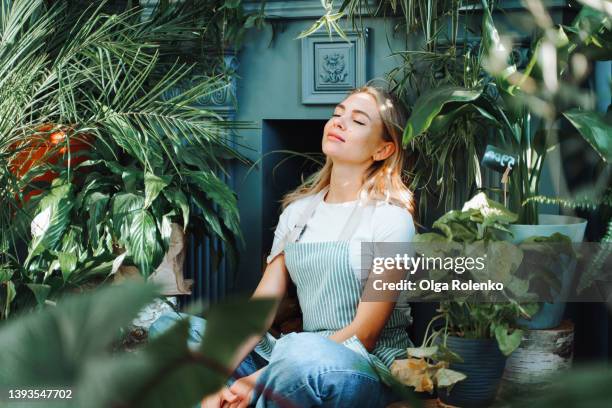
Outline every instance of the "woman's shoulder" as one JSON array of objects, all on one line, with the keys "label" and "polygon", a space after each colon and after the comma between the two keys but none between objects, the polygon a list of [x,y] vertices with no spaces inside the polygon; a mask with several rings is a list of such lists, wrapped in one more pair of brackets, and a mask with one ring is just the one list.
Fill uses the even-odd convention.
[{"label": "woman's shoulder", "polygon": [[392,202],[377,201],[373,203],[372,219],[373,239],[378,242],[386,241],[393,242],[407,242],[411,241],[415,234],[415,226],[413,217],[406,207]]},{"label": "woman's shoulder", "polygon": [[297,218],[303,213],[308,205],[315,196],[313,195],[309,195],[307,196],[301,197],[287,205],[287,206],[282,212],[280,218],[285,220],[289,224],[294,224],[297,222]]}]

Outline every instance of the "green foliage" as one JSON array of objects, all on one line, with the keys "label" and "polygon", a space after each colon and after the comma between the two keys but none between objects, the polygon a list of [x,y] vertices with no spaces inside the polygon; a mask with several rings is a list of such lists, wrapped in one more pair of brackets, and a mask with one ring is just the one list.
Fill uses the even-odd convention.
[{"label": "green foliage", "polygon": [[243,7],[243,0],[209,0],[198,2],[205,7],[204,14],[207,22],[204,27],[203,39],[209,47],[212,45],[218,49],[227,50],[239,50],[244,42],[248,30],[254,28],[261,29],[267,24],[265,20],[266,15],[264,14],[266,0],[260,0],[260,8],[256,12],[246,13]]},{"label": "green foliage", "polygon": [[73,398],[62,402],[62,406],[89,407],[127,406],[132,407],[192,407],[206,395],[216,391],[231,374],[234,351],[249,337],[264,332],[266,316],[272,311],[273,299],[247,300],[236,300],[214,307],[208,317],[208,324],[217,330],[207,330],[200,349],[192,350],[187,343],[189,325],[186,320],[181,321],[165,333],[132,352],[125,352],[116,346],[123,330],[144,306],[152,301],[155,295],[154,287],[132,284],[105,288],[83,295],[64,298],[55,306],[14,319],[0,326],[0,388],[73,389]]},{"label": "green foliage", "polygon": [[[602,270],[606,261],[612,254],[612,225],[612,221],[608,216],[606,223],[606,229],[601,241],[602,245],[593,258],[586,271],[581,274],[577,289],[578,294],[590,286],[598,279],[606,279],[611,272]],[[595,195],[592,193],[579,196],[572,199],[556,198],[541,196],[531,197],[529,200],[543,204],[555,204],[566,208],[587,210],[606,209],[609,211],[612,207],[612,189],[608,187],[603,194]],[[601,275],[604,272],[608,275]]]},{"label": "green foliage", "polygon": [[339,25],[337,21],[345,16],[344,12],[333,12],[333,0],[321,0],[321,4],[325,11],[325,14],[316,21],[312,26],[300,33],[297,39],[302,39],[318,31],[320,28],[325,27],[331,39],[332,36],[332,30],[347,42],[349,41],[343,29]]},{"label": "green foliage", "polygon": [[[465,271],[461,279],[470,279],[477,282],[485,282],[489,279],[503,283],[504,287],[502,294],[495,297],[481,291],[463,291],[463,296],[453,294],[453,300],[442,301],[438,310],[440,314],[432,320],[443,319],[445,323],[442,333],[444,337],[450,334],[467,338],[495,338],[502,353],[508,355],[518,347],[522,338],[522,330],[515,325],[518,317],[530,317],[537,309],[537,304],[521,303],[530,298],[529,285],[534,276],[522,277],[514,275],[523,258],[522,250],[508,242],[501,240],[509,225],[517,220],[517,215],[509,211],[501,204],[489,199],[484,193],[479,193],[466,203],[461,211],[450,211],[438,219],[434,224],[434,228],[440,231],[416,235],[415,240],[419,253],[422,249],[431,250],[433,243],[455,243],[444,247],[439,254],[424,254],[430,256],[439,256],[443,254],[450,256],[458,250],[459,256],[467,254],[487,254],[485,270],[479,271],[475,269]],[[442,272],[431,270],[429,278],[442,282],[448,281],[453,271]],[[423,348],[431,345],[440,332],[434,332],[429,337],[426,333]]]},{"label": "green foliage", "polygon": [[[537,223],[537,212],[533,202],[525,201],[530,197],[537,195],[542,168],[546,154],[557,142],[552,123],[556,114],[554,106],[559,103],[554,100],[542,100],[549,105],[547,113],[535,111],[530,101],[535,98],[546,98],[533,92],[544,92],[551,80],[560,81],[561,73],[549,73],[540,77],[535,77],[534,67],[549,64],[559,65],[571,58],[586,42],[593,41],[591,35],[595,32],[600,33],[610,31],[609,18],[602,12],[591,11],[579,14],[572,26],[559,28],[554,34],[558,41],[553,45],[557,61],[545,61],[539,58],[539,47],[549,46],[551,33],[535,42],[534,56],[524,72],[518,72],[516,66],[505,61],[510,51],[502,40],[494,25],[490,7],[487,1],[482,0],[483,11],[482,26],[483,37],[482,50],[485,56],[482,64],[495,79],[487,87],[495,89],[500,96],[496,102],[490,101],[481,88],[446,86],[424,95],[417,100],[404,134],[404,145],[423,135],[437,143],[445,143],[447,138],[440,137],[449,130],[448,126],[434,126],[435,121],[449,123],[464,120],[492,125],[497,137],[492,143],[511,153],[519,156],[519,161],[511,173],[510,186],[511,209],[518,212],[521,223]],[[612,129],[608,118],[595,112],[576,109],[571,109],[562,113],[601,156],[604,161],[609,161]],[[529,115],[535,113],[543,117],[541,130],[535,132],[531,131]],[[480,150],[488,143],[487,138],[474,136],[474,141]],[[563,29],[580,33],[580,35],[565,36]],[[587,34],[576,27],[586,26],[590,29]],[[449,155],[449,148],[445,148],[442,159]],[[466,98],[458,99],[457,95],[470,95]]]},{"label": "green foliage", "polygon": [[[454,107],[459,104],[472,102],[481,97],[483,91],[477,89],[473,90],[451,87],[446,88],[441,88],[422,96],[415,105],[404,130],[403,141],[404,147],[415,138],[429,129],[435,119],[440,117],[439,115],[448,104]],[[450,111],[447,115],[454,117]]]},{"label": "green foliage", "polygon": [[605,115],[596,112],[575,110],[571,110],[563,113],[563,114],[572,124],[601,157],[604,162],[608,163],[612,163],[612,112]]},{"label": "green foliage", "polygon": [[[611,59],[612,21],[604,11],[584,6],[570,25],[554,26],[545,10],[534,18],[534,24],[540,24],[539,37],[534,39],[529,61],[523,72],[519,71],[512,57],[513,44],[496,29],[493,18],[494,9],[503,8],[503,2],[479,1],[438,2],[426,0],[381,0],[375,9],[369,9],[367,0],[343,0],[338,13],[345,13],[357,29],[363,13],[399,20],[394,31],[406,37],[406,48],[410,47],[416,38],[422,38],[418,49],[403,49],[392,54],[401,61],[388,75],[396,94],[410,106],[415,101],[404,135],[404,144],[415,152],[416,162],[409,174],[412,189],[419,192],[419,213],[425,220],[435,207],[430,204],[433,199],[446,210],[459,208],[476,190],[484,187],[481,177],[480,159],[487,144],[493,144],[521,157],[511,176],[510,185],[511,210],[517,212],[522,223],[537,223],[537,208],[533,202],[524,203],[529,197],[538,195],[538,185],[547,151],[556,144],[555,120],[563,113],[602,157],[608,157],[610,128],[605,119],[585,108],[590,105],[589,96],[578,87],[591,61]],[[593,124],[593,129],[569,118],[573,112]],[[542,117],[540,129],[532,129],[533,116]],[[479,44],[469,39],[480,31],[482,40]],[[475,96],[463,101],[455,100],[459,94]],[[482,15],[480,27],[473,24],[478,15]]]},{"label": "green foliage", "polygon": [[[173,50],[177,44],[200,39],[211,18],[204,4],[161,5],[149,19],[143,19],[139,8],[109,14],[107,4],[85,7],[75,6],[78,2],[58,1],[49,6],[43,0],[4,0],[0,9],[0,218],[0,266],[9,271],[0,282],[0,319],[7,316],[12,306],[23,309],[59,297],[62,292],[104,280],[122,263],[136,265],[144,276],[150,275],[161,261],[169,243],[171,222],[180,223],[188,233],[197,224],[197,233],[219,238],[231,254],[235,253],[236,240],[240,235],[235,195],[219,177],[227,160],[246,160],[229,146],[229,132],[246,124],[226,121],[197,102],[206,95],[227,90],[228,78],[221,75],[195,75],[194,66],[183,62]],[[221,244],[216,258],[222,259]]]},{"label": "green foliage", "polygon": [[550,385],[543,391],[540,387],[536,387],[533,391],[525,394],[512,396],[510,400],[511,406],[525,406],[525,401],[529,401],[528,406],[536,408],[552,408],[563,406],[602,407],[608,405],[612,394],[612,389],[609,385],[612,381],[612,372],[607,364],[605,365],[592,365],[573,368],[554,375],[550,381]]}]

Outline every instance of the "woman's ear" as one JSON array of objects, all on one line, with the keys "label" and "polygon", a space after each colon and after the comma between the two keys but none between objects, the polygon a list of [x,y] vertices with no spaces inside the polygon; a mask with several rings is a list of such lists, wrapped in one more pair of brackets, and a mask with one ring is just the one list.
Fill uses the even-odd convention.
[{"label": "woman's ear", "polygon": [[376,161],[381,161],[386,159],[392,155],[395,151],[395,144],[392,142],[384,142],[376,151],[373,156],[373,160]]}]

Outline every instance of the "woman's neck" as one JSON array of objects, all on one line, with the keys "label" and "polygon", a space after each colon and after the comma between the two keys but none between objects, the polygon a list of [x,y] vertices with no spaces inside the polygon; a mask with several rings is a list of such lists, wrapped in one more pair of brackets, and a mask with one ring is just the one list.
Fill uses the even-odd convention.
[{"label": "woman's neck", "polygon": [[334,164],[331,171],[329,190],[325,198],[325,202],[330,203],[338,203],[357,200],[359,192],[363,184],[363,177],[368,166],[367,165],[361,166],[350,165]]}]

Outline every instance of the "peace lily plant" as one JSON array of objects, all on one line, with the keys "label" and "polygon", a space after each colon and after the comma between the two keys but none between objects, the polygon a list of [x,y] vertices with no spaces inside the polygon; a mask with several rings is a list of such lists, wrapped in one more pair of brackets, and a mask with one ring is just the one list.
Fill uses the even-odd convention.
[{"label": "peace lily plant", "polygon": [[[192,26],[198,7],[177,4],[159,9],[146,21],[136,8],[115,15],[104,12],[104,4],[77,11],[61,0],[50,7],[42,0],[13,0],[0,2],[0,278],[0,318],[6,318],[11,311],[54,300],[67,291],[77,291],[90,282],[94,286],[107,279],[121,263],[136,266],[144,278],[150,275],[161,261],[169,245],[173,223],[226,243],[212,248],[211,253],[217,263],[224,250],[232,251],[240,236],[235,195],[220,177],[226,159],[243,159],[229,145],[228,132],[241,124],[224,121],[219,115],[197,104],[197,99],[230,86],[226,78],[220,76],[192,77],[192,66],[175,59],[176,41],[198,38],[199,28]],[[179,87],[189,78],[191,85],[187,90]]]}]

